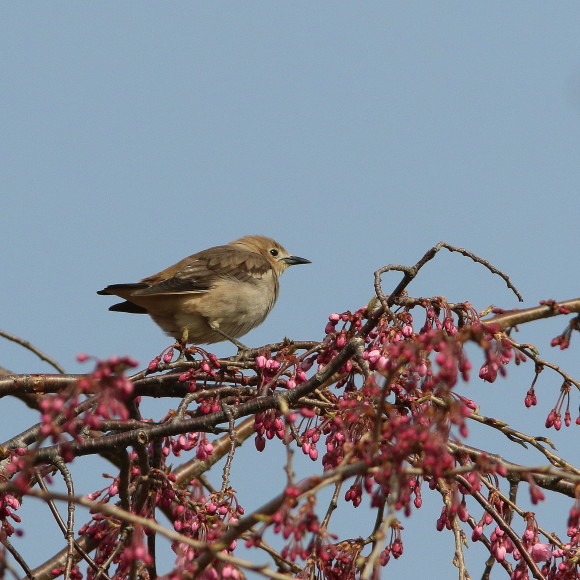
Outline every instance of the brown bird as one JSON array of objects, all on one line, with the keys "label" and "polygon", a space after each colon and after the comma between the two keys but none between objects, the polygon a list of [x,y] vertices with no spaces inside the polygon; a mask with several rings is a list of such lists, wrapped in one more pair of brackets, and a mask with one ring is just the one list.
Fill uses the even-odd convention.
[{"label": "brown bird", "polygon": [[126,300],[110,307],[111,311],[148,314],[165,332],[182,343],[209,344],[229,340],[241,349],[245,348],[236,338],[241,337],[263,322],[275,304],[279,291],[278,277],[291,265],[311,263],[306,259],[291,255],[277,242],[265,236],[254,235],[243,237],[228,244],[207,249],[192,255],[158,273],[131,284],[112,284],[97,293],[103,295],[116,295]]}]

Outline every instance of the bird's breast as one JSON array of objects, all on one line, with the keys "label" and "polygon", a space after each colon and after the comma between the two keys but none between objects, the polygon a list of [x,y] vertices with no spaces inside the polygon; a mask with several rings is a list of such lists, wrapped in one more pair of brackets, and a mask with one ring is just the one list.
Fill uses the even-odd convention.
[{"label": "bird's breast", "polygon": [[182,312],[185,317],[192,315],[201,315],[212,324],[219,327],[222,331],[235,338],[242,336],[263,322],[275,304],[278,294],[278,279],[273,273],[268,273],[261,278],[257,278],[251,282],[225,278],[220,280],[208,291],[200,294],[182,298]]}]

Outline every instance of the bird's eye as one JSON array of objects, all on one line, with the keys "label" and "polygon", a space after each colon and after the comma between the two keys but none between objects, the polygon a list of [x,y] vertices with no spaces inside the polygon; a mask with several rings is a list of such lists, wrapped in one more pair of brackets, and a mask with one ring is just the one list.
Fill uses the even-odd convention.
[{"label": "bird's eye", "polygon": [[277,249],[271,249],[269,252],[271,255],[275,257],[278,256],[279,252]]}]

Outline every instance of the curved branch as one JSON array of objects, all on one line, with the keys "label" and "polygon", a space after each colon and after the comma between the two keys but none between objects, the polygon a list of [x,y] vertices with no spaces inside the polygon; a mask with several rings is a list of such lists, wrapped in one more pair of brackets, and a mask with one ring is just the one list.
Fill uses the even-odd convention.
[{"label": "curved branch", "polygon": [[526,309],[520,309],[502,313],[488,319],[482,320],[483,323],[497,325],[502,330],[522,324],[538,320],[566,314],[573,312],[580,313],[580,298],[559,302],[555,302]]},{"label": "curved branch", "polygon": [[53,359],[36,347],[29,342],[5,331],[0,330],[0,337],[6,338],[6,339],[16,343],[32,352],[39,357],[42,361],[46,362],[61,374],[66,374],[66,371]]}]

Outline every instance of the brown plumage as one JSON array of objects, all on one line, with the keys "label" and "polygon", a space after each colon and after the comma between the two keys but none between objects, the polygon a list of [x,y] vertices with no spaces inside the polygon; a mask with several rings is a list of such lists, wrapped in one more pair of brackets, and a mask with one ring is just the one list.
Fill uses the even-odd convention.
[{"label": "brown plumage", "polygon": [[133,313],[146,313],[168,334],[184,343],[207,344],[230,340],[239,347],[244,347],[236,339],[262,323],[271,310],[278,296],[279,287],[278,278],[290,265],[310,263],[309,260],[290,255],[278,242],[264,236],[246,236],[228,244],[207,249],[190,256],[162,271],[133,284],[113,284],[97,293],[118,296],[126,301],[111,306],[109,310]]}]

